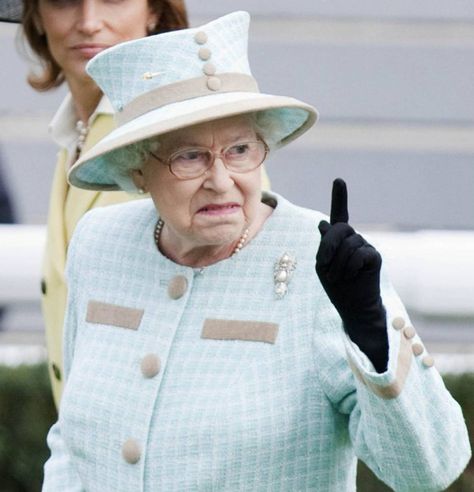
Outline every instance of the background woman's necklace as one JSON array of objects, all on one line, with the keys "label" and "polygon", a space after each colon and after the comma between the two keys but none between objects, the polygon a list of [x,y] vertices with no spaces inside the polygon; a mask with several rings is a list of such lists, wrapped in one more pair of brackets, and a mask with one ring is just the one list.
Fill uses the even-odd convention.
[{"label": "background woman's necklace", "polygon": [[[242,249],[248,237],[249,231],[247,227],[241,236],[230,257],[234,256]],[[161,219],[159,219],[156,224],[154,232],[154,239],[157,249],[159,249],[159,241],[161,234],[162,229],[164,225],[164,221]],[[198,268],[198,272],[202,274],[205,267]]]},{"label": "background woman's necklace", "polygon": [[89,132],[90,130],[90,126],[89,124],[85,124],[82,120],[78,120],[76,124],[76,131],[77,129],[78,135],[76,145],[76,158],[78,158],[83,148]]}]

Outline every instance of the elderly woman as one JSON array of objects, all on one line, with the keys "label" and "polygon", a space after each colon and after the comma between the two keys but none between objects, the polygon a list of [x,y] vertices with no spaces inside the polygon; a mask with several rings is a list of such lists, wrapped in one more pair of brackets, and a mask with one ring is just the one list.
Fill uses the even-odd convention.
[{"label": "elderly woman", "polygon": [[471,454],[461,410],[448,393],[427,352],[415,332],[402,305],[380,268],[380,255],[348,225],[346,186],[338,179],[334,185],[330,224],[320,213],[295,206],[277,194],[261,192],[260,167],[269,152],[297,138],[315,122],[315,109],[293,98],[260,94],[248,67],[246,51],[249,17],[239,11],[197,28],[159,35],[119,45],[96,56],[87,69],[113,103],[120,126],[82,157],[69,173],[70,182],[87,189],[149,191],[151,198],[91,211],[79,223],[71,244],[68,261],[69,294],[65,344],[66,387],[58,419],[47,437],[52,455],[45,467],[44,491],[275,491],[355,491],[356,456],[365,461],[381,479],[398,491],[442,490],[461,473]]}]

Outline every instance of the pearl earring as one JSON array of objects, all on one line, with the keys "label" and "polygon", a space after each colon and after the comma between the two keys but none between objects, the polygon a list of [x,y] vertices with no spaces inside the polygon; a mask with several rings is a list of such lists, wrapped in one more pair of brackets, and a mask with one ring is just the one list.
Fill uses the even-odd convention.
[{"label": "pearl earring", "polygon": [[45,32],[41,23],[39,20],[35,19],[34,21],[34,25],[36,29],[39,36],[41,36],[45,35]]},{"label": "pearl earring", "polygon": [[138,188],[137,190],[138,194],[142,195],[146,193],[145,189],[143,188]]},{"label": "pearl earring", "polygon": [[155,30],[156,26],[155,22],[149,22],[147,25],[147,31],[149,34],[153,32]]}]

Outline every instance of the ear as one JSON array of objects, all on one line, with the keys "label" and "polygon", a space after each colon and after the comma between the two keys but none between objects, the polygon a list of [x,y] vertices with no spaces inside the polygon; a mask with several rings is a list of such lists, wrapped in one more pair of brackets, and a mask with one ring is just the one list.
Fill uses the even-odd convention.
[{"label": "ear", "polygon": [[33,18],[33,23],[35,28],[40,36],[42,36],[46,33],[45,32],[43,25],[43,22],[39,13],[36,13]]},{"label": "ear", "polygon": [[150,8],[149,9],[146,27],[148,35],[154,32],[159,23],[160,18],[160,14]]},{"label": "ear", "polygon": [[132,180],[137,189],[146,192],[146,182],[145,177],[142,170],[140,169],[136,169],[138,170],[132,170]]}]

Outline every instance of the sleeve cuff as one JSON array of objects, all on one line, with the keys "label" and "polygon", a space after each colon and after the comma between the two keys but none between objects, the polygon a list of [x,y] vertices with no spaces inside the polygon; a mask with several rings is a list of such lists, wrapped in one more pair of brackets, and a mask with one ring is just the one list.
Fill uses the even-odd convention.
[{"label": "sleeve cuff", "polygon": [[388,327],[389,349],[389,358],[387,370],[383,373],[378,374],[369,359],[347,335],[345,338],[345,344],[348,362],[355,376],[359,381],[363,385],[370,391],[377,396],[384,399],[392,399],[398,397],[402,391],[412,363],[413,354],[418,355],[421,346],[422,352],[425,351],[420,343],[412,343],[415,333],[414,329],[406,323],[404,318],[398,316],[394,318]]}]

